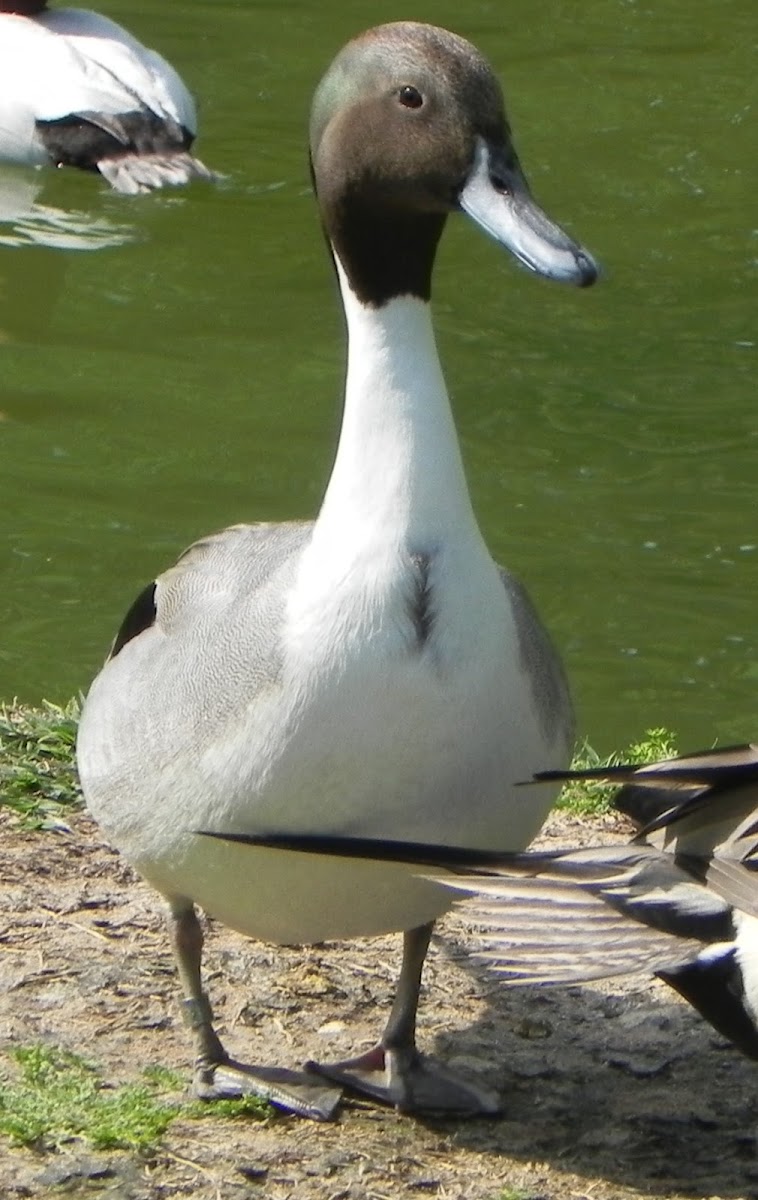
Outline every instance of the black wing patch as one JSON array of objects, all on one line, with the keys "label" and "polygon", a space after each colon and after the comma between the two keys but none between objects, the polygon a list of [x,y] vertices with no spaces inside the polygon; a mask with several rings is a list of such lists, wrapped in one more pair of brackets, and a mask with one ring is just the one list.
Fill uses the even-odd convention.
[{"label": "black wing patch", "polygon": [[99,161],[132,153],[141,154],[175,152],[189,149],[193,139],[191,132],[171,120],[162,118],[148,110],[137,110],[133,112],[114,115],[91,113],[77,113],[56,119],[36,122],[37,131],[46,151],[57,166],[72,166],[87,170],[97,170]]},{"label": "black wing patch", "polygon": [[157,610],[155,601],[156,583],[153,581],[140,593],[129,609],[115,638],[108,659],[113,659],[123,648],[128,642],[153,625],[155,621]]}]

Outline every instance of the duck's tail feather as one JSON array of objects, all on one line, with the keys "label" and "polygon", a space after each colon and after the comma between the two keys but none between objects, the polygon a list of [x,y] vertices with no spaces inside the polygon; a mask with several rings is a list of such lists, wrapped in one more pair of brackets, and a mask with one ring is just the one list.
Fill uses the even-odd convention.
[{"label": "duck's tail feather", "polygon": [[480,878],[460,878],[454,882],[463,889],[477,887],[478,892],[468,891],[457,907],[472,938],[472,954],[501,980],[512,985],[550,986],[570,984],[640,972],[651,973],[678,960],[685,953],[696,954],[703,944],[694,939],[682,939],[656,927],[636,921],[606,902],[605,897],[566,880],[498,878],[496,888],[484,890]]},{"label": "duck's tail feather", "polygon": [[133,195],[169,187],[183,186],[194,180],[213,181],[219,177],[198,159],[185,151],[127,154],[102,158],[97,163],[98,170],[114,189],[120,193]]},{"label": "duck's tail feather", "polygon": [[579,770],[539,772],[534,781],[597,780],[621,786],[613,801],[614,807],[629,817],[638,827],[646,832],[668,825],[709,801],[710,797],[743,788],[758,783],[758,747],[754,743],[708,750],[648,764],[622,764]]},{"label": "duck's tail feather", "polygon": [[672,788],[680,786],[724,786],[758,780],[758,744],[746,744],[712,749],[647,764],[618,764],[586,769],[560,771],[554,770],[540,772],[534,777],[538,780],[596,779],[616,783],[632,782],[652,787],[668,785]]}]

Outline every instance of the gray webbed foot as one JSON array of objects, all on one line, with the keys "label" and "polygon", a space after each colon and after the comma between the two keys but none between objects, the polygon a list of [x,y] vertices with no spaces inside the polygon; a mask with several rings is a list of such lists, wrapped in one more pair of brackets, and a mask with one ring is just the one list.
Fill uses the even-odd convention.
[{"label": "gray webbed foot", "polygon": [[306,1070],[317,1074],[350,1091],[408,1114],[445,1116],[463,1118],[498,1115],[501,1111],[501,1102],[494,1093],[472,1082],[462,1079],[433,1060],[421,1055],[414,1048],[388,1049],[380,1044],[362,1056],[332,1064],[306,1063]]},{"label": "gray webbed foot", "polygon": [[221,1061],[211,1062],[205,1057],[200,1057],[196,1063],[192,1086],[192,1094],[201,1101],[256,1096],[287,1112],[319,1121],[328,1121],[334,1117],[342,1096],[341,1089],[319,1080],[312,1074],[273,1066],[249,1066],[225,1057]]}]

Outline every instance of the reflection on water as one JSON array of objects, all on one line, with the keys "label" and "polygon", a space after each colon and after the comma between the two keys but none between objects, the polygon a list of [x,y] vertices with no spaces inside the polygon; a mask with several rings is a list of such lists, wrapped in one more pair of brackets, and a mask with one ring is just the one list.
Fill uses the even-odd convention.
[{"label": "reflection on water", "polygon": [[16,248],[26,246],[44,246],[62,250],[96,250],[125,244],[136,237],[135,227],[125,222],[119,224],[109,219],[83,211],[67,210],[45,203],[42,198],[48,171],[2,166],[0,170],[0,245]]}]

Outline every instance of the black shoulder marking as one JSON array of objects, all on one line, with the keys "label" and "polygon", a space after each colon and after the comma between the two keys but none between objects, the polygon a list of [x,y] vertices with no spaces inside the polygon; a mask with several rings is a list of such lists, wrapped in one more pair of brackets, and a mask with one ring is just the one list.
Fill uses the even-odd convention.
[{"label": "black shoulder marking", "polygon": [[413,552],[410,557],[414,572],[414,592],[411,598],[410,607],[410,615],[415,631],[419,650],[423,649],[432,633],[435,616],[432,605],[432,590],[430,578],[431,555],[420,552]]},{"label": "black shoulder marking", "polygon": [[718,958],[700,959],[669,969],[656,971],[657,975],[677,991],[721,1034],[752,1059],[758,1059],[758,1030],[746,1004],[742,974],[736,956],[735,949],[731,949]]},{"label": "black shoulder marking", "polygon": [[49,156],[56,166],[69,166],[95,171],[100,160],[130,154],[149,154],[188,150],[193,140],[191,133],[173,121],[164,119],[149,110],[137,110],[116,115],[93,113],[75,113],[53,120],[35,122],[37,132]]},{"label": "black shoulder marking", "polygon": [[157,610],[155,600],[156,582],[151,582],[138,596],[129,609],[115,638],[108,659],[113,659],[123,648],[127,643],[154,624]]}]

